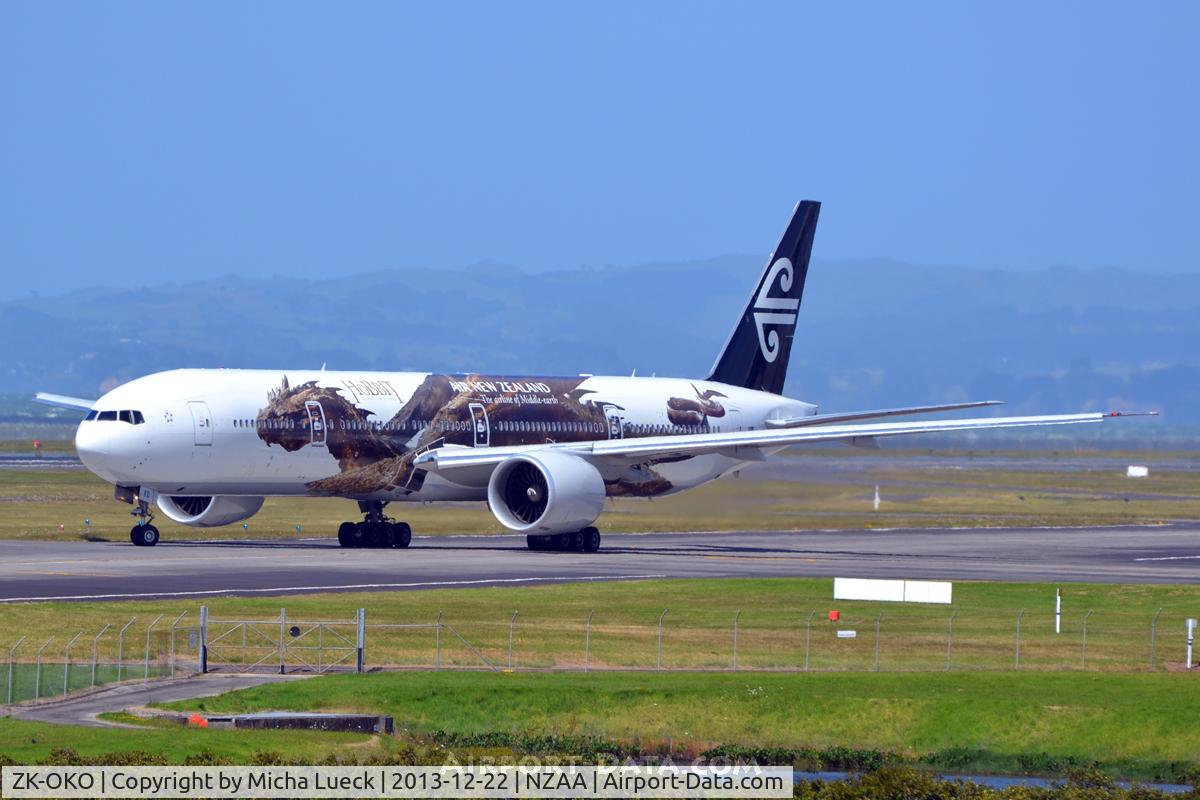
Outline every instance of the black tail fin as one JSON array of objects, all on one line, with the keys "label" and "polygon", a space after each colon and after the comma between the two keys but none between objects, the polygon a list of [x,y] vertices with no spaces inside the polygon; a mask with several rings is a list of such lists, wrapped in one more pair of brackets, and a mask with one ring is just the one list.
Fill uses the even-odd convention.
[{"label": "black tail fin", "polygon": [[779,394],[783,389],[796,321],[808,268],[820,206],[817,201],[801,201],[797,206],[748,303],[713,368],[708,380]]}]

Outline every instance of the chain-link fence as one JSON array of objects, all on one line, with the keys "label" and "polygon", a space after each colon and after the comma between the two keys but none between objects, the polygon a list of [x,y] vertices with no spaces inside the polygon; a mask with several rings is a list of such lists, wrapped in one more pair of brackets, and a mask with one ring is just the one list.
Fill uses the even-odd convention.
[{"label": "chain-link fence", "polygon": [[814,609],[747,613],[732,608],[726,614],[667,607],[639,619],[598,609],[570,617],[548,610],[500,612],[492,619],[453,619],[442,613],[428,619],[375,620],[361,609],[353,617],[327,620],[291,619],[283,608],[278,617],[263,619],[217,619],[202,607],[194,614],[115,621],[97,630],[42,637],[29,634],[0,646],[7,657],[4,700],[9,703],[45,698],[116,682],[213,671],[319,672],[418,669],[561,671],[661,670],[666,671],[759,671],[1180,670],[1189,668],[1186,619],[1178,614],[1095,613],[1086,609],[1056,621],[1054,612],[900,607],[879,603],[861,603],[834,616]]}]

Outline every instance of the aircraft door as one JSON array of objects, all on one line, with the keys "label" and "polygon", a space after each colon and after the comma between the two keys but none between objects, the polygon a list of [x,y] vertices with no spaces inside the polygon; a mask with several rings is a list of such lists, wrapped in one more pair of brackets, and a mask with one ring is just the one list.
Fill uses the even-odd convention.
[{"label": "aircraft door", "polygon": [[623,427],[621,418],[618,410],[610,407],[606,409],[606,413],[608,424],[608,435],[609,439],[619,439],[623,438]]},{"label": "aircraft door", "polygon": [[199,446],[211,446],[213,441],[212,419],[206,401],[189,401],[189,407],[194,425],[194,445]]},{"label": "aircraft door", "polygon": [[469,407],[471,414],[474,433],[474,447],[487,447],[490,443],[490,428],[486,410],[483,404],[479,403],[470,403]]},{"label": "aircraft door", "polygon": [[317,401],[305,401],[305,407],[308,418],[311,440],[311,444],[315,446],[325,446],[326,442],[326,424],[322,405]]}]

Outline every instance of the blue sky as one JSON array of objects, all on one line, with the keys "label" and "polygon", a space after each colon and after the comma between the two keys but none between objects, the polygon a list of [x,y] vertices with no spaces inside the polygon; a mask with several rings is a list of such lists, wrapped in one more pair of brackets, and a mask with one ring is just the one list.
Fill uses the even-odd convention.
[{"label": "blue sky", "polygon": [[816,254],[831,258],[875,257],[980,267],[1113,266],[1158,273],[1200,270],[1200,47],[1200,3],[771,3],[549,4],[85,3],[0,3],[0,260],[6,277],[0,298],[88,285],[181,282],[229,273],[331,277],[403,265],[454,267],[490,258],[536,270],[768,251],[796,198],[825,201]]}]

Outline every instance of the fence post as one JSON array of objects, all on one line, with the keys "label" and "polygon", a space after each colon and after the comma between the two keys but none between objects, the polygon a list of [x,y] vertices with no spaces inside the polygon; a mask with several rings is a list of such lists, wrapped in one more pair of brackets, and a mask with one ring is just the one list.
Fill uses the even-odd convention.
[{"label": "fence post", "polygon": [[151,636],[152,630],[157,623],[161,620],[163,615],[160,614],[147,628],[146,637],[146,644],[144,658],[144,682],[149,680],[149,664],[150,656]]},{"label": "fence post", "polygon": [[441,656],[441,638],[442,620],[443,612],[439,609],[436,622],[436,629],[435,633],[436,641],[435,670],[440,670]]},{"label": "fence post", "polygon": [[809,671],[810,667],[810,654],[811,632],[811,623],[817,610],[813,609],[810,613],[806,621],[805,632],[805,650],[804,671]]},{"label": "fence post", "polygon": [[[365,608],[359,608],[357,614],[357,646],[356,673],[363,673],[365,669],[365,637],[366,633],[365,624]],[[320,655],[320,650],[323,645],[323,636],[318,648],[318,655]]]},{"label": "fence post", "polygon": [[172,623],[170,637],[170,676],[174,678],[176,670],[176,632],[178,624],[188,612],[185,609]]},{"label": "fence post", "polygon": [[951,671],[952,667],[952,654],[953,632],[953,623],[957,615],[957,610],[951,614],[948,624],[947,649],[946,656],[946,671]]},{"label": "fence post", "polygon": [[508,642],[508,669],[513,670],[513,645],[515,621],[520,611],[514,611],[510,618]]},{"label": "fence post", "polygon": [[119,634],[117,673],[117,682],[121,682],[123,667],[123,643],[125,631],[138,619],[134,617],[120,629]]},{"label": "fence post", "polygon": [[1015,655],[1015,663],[1014,668],[1019,671],[1020,667],[1020,642],[1021,620],[1025,611],[1023,607],[1019,612],[1017,617],[1016,626]]},{"label": "fence post", "polygon": [[53,640],[53,636],[46,641],[36,654],[35,685],[35,700],[40,699],[41,656],[43,652]]},{"label": "fence post", "polygon": [[1157,621],[1163,610],[1160,606],[1157,610],[1152,619],[1150,634],[1149,665],[1152,670],[1155,668],[1156,660],[1155,645]]},{"label": "fence post", "polygon": [[733,626],[733,641],[732,666],[734,671],[738,671],[738,633],[740,616],[742,612],[739,608],[735,615]]},{"label": "fence post", "polygon": [[93,639],[91,673],[91,687],[94,688],[96,683],[97,662],[98,654],[98,641],[111,626],[111,624],[106,624],[101,630]]},{"label": "fence post", "polygon": [[208,606],[201,606],[199,612],[199,639],[198,648],[199,670],[200,674],[207,674],[208,670],[208,654],[207,641],[208,619]]},{"label": "fence post", "polygon": [[63,694],[64,696],[68,693],[69,680],[70,658],[70,650],[75,641],[84,633],[80,631],[67,643],[64,654],[64,669]]},{"label": "fence post", "polygon": [[656,669],[662,670],[662,652],[663,630],[663,620],[669,610],[665,608],[658,618],[657,639],[657,652]]},{"label": "fence post", "polygon": [[877,617],[876,624],[875,651],[875,657],[874,672],[880,672],[880,636],[881,622],[883,615],[882,613]]},{"label": "fence post", "polygon": [[587,618],[585,629],[585,648],[584,671],[585,673],[589,671],[590,645],[590,630],[594,609],[591,609]]},{"label": "fence post", "polygon": [[279,675],[285,674],[285,658],[286,636],[286,609],[282,607],[280,611],[279,646]]},{"label": "fence post", "polygon": [[23,636],[10,648],[8,660],[8,675],[7,698],[7,704],[12,704],[13,700],[13,664],[16,650],[20,647],[27,637]]}]

